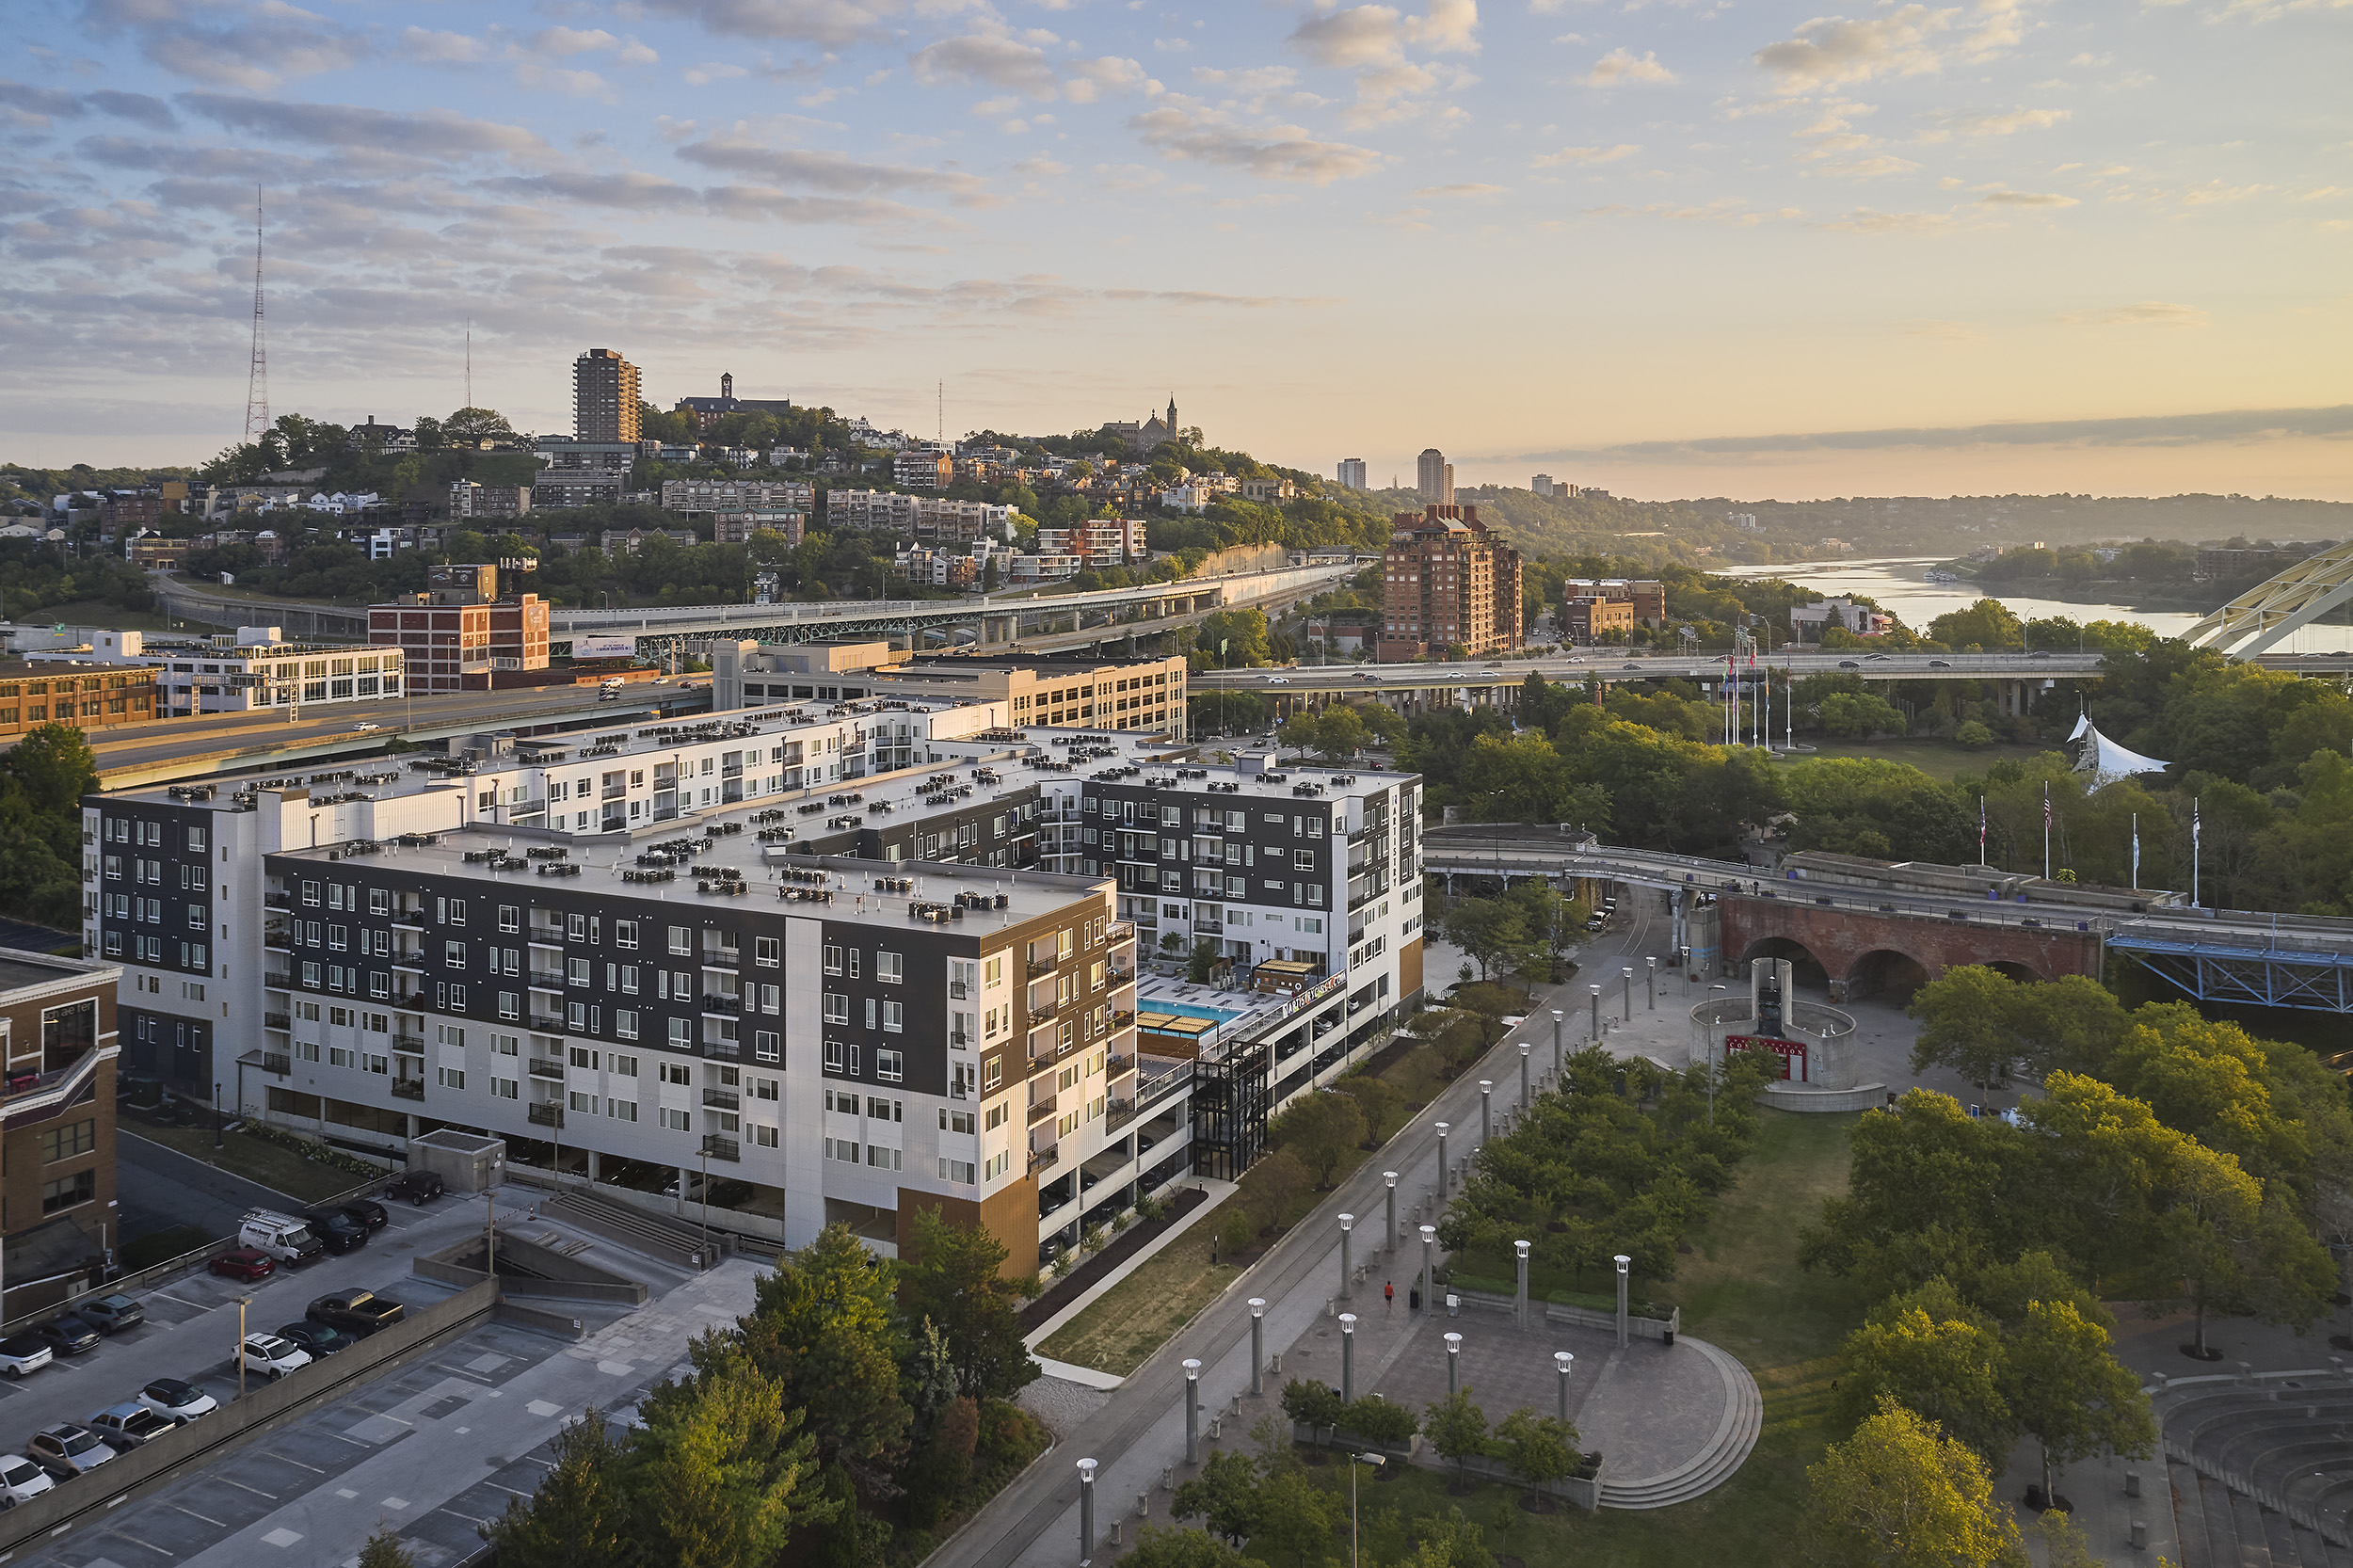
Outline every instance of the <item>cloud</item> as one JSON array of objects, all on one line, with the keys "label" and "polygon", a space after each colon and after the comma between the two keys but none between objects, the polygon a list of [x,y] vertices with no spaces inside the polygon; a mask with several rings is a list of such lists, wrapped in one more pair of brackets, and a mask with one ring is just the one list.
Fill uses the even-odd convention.
[{"label": "cloud", "polygon": [[1959,118],[1923,134],[1920,140],[1933,142],[1959,136],[1971,139],[2010,136],[2024,130],[2050,128],[2072,118],[2072,111],[2065,109],[2021,109],[2009,112]]},{"label": "cloud", "polygon": [[2209,443],[2353,436],[2353,404],[2320,408],[2241,410],[2103,419],[2009,423],[1946,427],[1906,427],[1638,442],[1606,447],[1513,454],[1485,461],[1543,462],[1621,458],[1680,459],[1801,453],[1916,450],[1948,451],[1979,446],[2090,448],[2189,446]]},{"label": "cloud", "polygon": [[752,137],[740,123],[731,134],[712,136],[679,147],[676,153],[680,160],[726,174],[758,179],[771,184],[850,194],[923,190],[976,199],[985,194],[985,184],[974,176],[917,167],[864,162],[838,152],[793,148],[773,148]]},{"label": "cloud", "polygon": [[1607,148],[1579,146],[1565,147],[1555,152],[1538,155],[1531,160],[1530,168],[1542,168],[1568,166],[1594,166],[1617,162],[1632,156],[1641,150],[1638,144],[1620,144]]},{"label": "cloud", "polygon": [[479,182],[479,189],[508,198],[597,207],[641,214],[701,212],[722,217],[810,223],[870,224],[920,217],[918,210],[879,199],[796,195],[763,186],[731,185],[700,188],[638,170],[605,173],[566,170],[525,176],[499,177]]},{"label": "cloud", "polygon": [[903,9],[896,0],[646,0],[653,9],[695,21],[710,32],[725,36],[794,40],[831,44],[848,44],[880,32]]},{"label": "cloud", "polygon": [[86,106],[78,96],[67,90],[9,81],[0,81],[0,106],[11,111],[16,122],[29,127],[44,128],[56,118],[78,118],[86,112]]},{"label": "cloud", "polygon": [[1911,212],[1883,212],[1871,209],[1859,209],[1820,226],[1829,231],[1845,232],[1933,234],[1948,231],[1956,226],[1951,215]]},{"label": "cloud", "polygon": [[1911,172],[1921,167],[1917,163],[1890,154],[1881,155],[1838,164],[1825,164],[1823,172],[1849,178],[1873,178]]},{"label": "cloud", "polygon": [[1160,83],[1150,77],[1139,62],[1131,58],[1105,56],[1090,61],[1071,62],[1062,89],[1067,101],[1079,104],[1093,103],[1103,93],[1143,93],[1153,96],[1162,90]]},{"label": "cloud", "polygon": [[1336,68],[1350,68],[1389,61],[1399,56],[1401,29],[1400,12],[1385,5],[1368,5],[1305,19],[1287,40],[1320,65]]},{"label": "cloud", "polygon": [[226,127],[289,141],[341,148],[400,152],[413,155],[458,159],[481,156],[540,158],[553,152],[536,133],[521,127],[477,120],[442,108],[397,111],[345,105],[262,100],[190,91],[176,100],[184,109]]},{"label": "cloud", "polygon": [[1507,187],[1489,184],[1465,183],[1422,187],[1410,192],[1413,197],[1418,199],[1477,199],[1505,194]]},{"label": "cloud", "polygon": [[462,33],[431,30],[412,25],[401,34],[401,53],[411,61],[423,64],[456,64],[479,63],[491,57],[494,50],[488,40]]},{"label": "cloud", "polygon": [[1370,149],[1316,138],[1300,126],[1283,125],[1245,126],[1193,102],[1173,96],[1160,106],[1134,117],[1128,123],[1143,141],[1166,157],[1240,168],[1259,178],[1321,185],[1371,173],[1382,166],[1384,155]]},{"label": "cloud", "polygon": [[2201,328],[2208,324],[2208,312],[2194,307],[2168,301],[2145,300],[2139,302],[2100,310],[2073,312],[2058,318],[2070,324],[2102,326],[2150,326],[2169,328]]},{"label": "cloud", "polygon": [[280,0],[260,0],[255,5],[222,4],[200,8],[175,0],[86,0],[82,19],[100,37],[125,35],[135,38],[144,58],[163,71],[213,85],[257,92],[271,90],[293,78],[350,68],[371,57],[372,44],[366,35]]},{"label": "cloud", "polygon": [[167,104],[160,100],[143,94],[108,90],[92,92],[88,97],[89,105],[98,111],[160,130],[175,129],[179,122]]},{"label": "cloud", "polygon": [[1024,39],[1003,34],[972,34],[942,40],[924,47],[911,57],[917,80],[928,86],[978,83],[1044,100],[1058,97],[1061,85],[1044,47],[1060,41],[1051,34],[1036,30]]},{"label": "cloud", "polygon": [[615,56],[616,63],[626,65],[650,65],[658,62],[658,54],[632,37],[621,38],[602,29],[581,30],[558,25],[532,35],[527,42],[533,49],[563,58],[589,53],[609,54]]},{"label": "cloud", "polygon": [[1978,197],[1979,203],[1987,205],[2019,207],[2063,208],[2080,204],[2076,198],[2055,193],[2023,192],[2005,189],[1997,189]]},{"label": "cloud", "polygon": [[1679,80],[1674,73],[1657,62],[1654,52],[1647,52],[1638,57],[1628,49],[1622,46],[1602,56],[1586,75],[1577,79],[1589,86],[1611,86],[1623,83],[1650,83],[1670,84]]},{"label": "cloud", "polygon": [[1807,91],[1840,83],[1857,82],[1886,74],[1907,75],[1937,71],[1940,62],[1930,40],[1952,25],[1953,10],[1934,11],[1915,3],[1873,19],[1816,18],[1801,24],[1791,38],[1755,51],[1754,60],[1774,76],[1783,92]]}]

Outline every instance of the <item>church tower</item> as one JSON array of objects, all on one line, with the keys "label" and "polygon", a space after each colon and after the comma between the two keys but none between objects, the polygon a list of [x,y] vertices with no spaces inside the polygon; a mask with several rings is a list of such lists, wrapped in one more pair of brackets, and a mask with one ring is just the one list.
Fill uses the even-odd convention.
[{"label": "church tower", "polygon": [[1169,438],[1173,440],[1177,439],[1179,435],[1176,406],[1172,392],[1168,405],[1166,422]]},{"label": "church tower", "polygon": [[733,383],[731,373],[723,373],[721,379],[721,399],[732,399],[732,387]]}]

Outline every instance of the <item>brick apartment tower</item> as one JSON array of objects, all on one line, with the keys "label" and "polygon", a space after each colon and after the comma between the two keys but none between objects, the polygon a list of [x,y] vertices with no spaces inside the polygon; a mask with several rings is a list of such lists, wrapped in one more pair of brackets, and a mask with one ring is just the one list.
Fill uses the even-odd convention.
[{"label": "brick apartment tower", "polygon": [[596,347],[577,357],[574,369],[574,436],[579,441],[634,442],[640,440],[640,392],[638,368],[613,350]]},{"label": "brick apartment tower", "polygon": [[1519,554],[1480,522],[1475,506],[1431,504],[1421,514],[1396,515],[1390,545],[1385,556],[1384,616],[1378,655],[1383,662],[1402,662],[1460,648],[1467,657],[1486,656],[1519,647],[1522,641],[1522,563]]}]

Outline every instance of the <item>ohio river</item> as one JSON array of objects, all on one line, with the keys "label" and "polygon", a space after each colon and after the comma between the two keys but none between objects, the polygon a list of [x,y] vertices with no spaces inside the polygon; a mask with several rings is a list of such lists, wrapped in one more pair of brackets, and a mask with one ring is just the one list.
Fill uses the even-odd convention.
[{"label": "ohio river", "polygon": [[[1781,577],[1832,596],[1857,595],[1869,598],[1915,631],[1924,632],[1929,622],[1940,615],[1963,608],[1987,594],[1971,584],[1932,584],[1925,581],[1926,570],[1942,563],[1945,556],[1833,560],[1726,568],[1720,575],[1746,579]],[[2074,602],[1998,591],[1992,594],[2024,620],[2066,616],[2082,625],[2102,619],[2142,623],[2165,636],[2179,635],[2201,617],[2177,611],[2141,611],[2123,604]],[[2353,625],[2308,625],[2272,651],[2284,653],[2353,650]]]}]

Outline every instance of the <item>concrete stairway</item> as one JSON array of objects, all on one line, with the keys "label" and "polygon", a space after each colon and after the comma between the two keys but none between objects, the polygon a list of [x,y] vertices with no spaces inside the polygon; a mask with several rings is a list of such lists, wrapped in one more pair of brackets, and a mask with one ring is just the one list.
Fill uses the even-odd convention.
[{"label": "concrete stairway", "polygon": [[696,1227],[664,1219],[630,1205],[582,1191],[568,1190],[541,1200],[539,1211],[597,1236],[680,1269],[695,1270],[711,1267],[716,1260],[721,1240],[713,1235],[709,1255],[703,1253],[701,1237]]},{"label": "concrete stairway", "polygon": [[2353,1568],[2353,1531],[2346,1513],[2353,1501],[2353,1388],[2330,1372],[2277,1374],[2248,1382],[2227,1378],[2179,1380],[2156,1396],[2167,1473],[2184,1568]]},{"label": "concrete stairway", "polygon": [[1677,1350],[1688,1348],[1712,1361],[1726,1386],[1726,1407],[1711,1442],[1697,1456],[1658,1476],[1625,1481],[1605,1479],[1600,1495],[1601,1508],[1642,1510],[1667,1507],[1692,1499],[1721,1484],[1737,1472],[1754,1447],[1763,1426],[1764,1407],[1760,1392],[1746,1368],[1731,1355],[1710,1344],[1685,1336],[1677,1340]]}]

